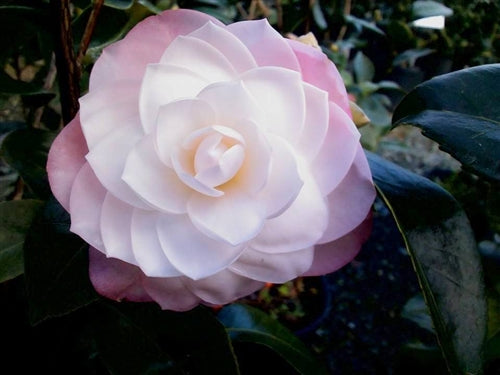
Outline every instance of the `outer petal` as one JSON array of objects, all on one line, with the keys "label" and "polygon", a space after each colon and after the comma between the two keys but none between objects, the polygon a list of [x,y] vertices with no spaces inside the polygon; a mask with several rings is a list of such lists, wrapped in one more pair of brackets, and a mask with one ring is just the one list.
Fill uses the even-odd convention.
[{"label": "outer petal", "polygon": [[172,278],[146,278],[143,283],[144,288],[151,297],[160,305],[162,309],[177,311],[187,311],[197,306],[200,302],[200,298],[195,295],[185,286],[180,277],[174,277]]},{"label": "outer petal", "polygon": [[330,121],[328,130],[325,138],[318,155],[312,162],[312,172],[320,188],[322,195],[325,196],[333,190],[342,180],[348,171],[353,161],[359,146],[359,141],[360,135],[349,117],[335,104],[330,101]]},{"label": "outer petal", "polygon": [[229,191],[224,196],[216,198],[208,197],[201,195],[193,195],[188,204],[188,213],[190,218],[193,223],[201,232],[214,239],[235,246],[245,243],[253,238],[259,233],[263,226],[267,215],[267,211],[263,202],[257,202],[253,197],[241,192]]},{"label": "outer petal", "polygon": [[107,193],[102,206],[100,223],[103,242],[106,249],[106,254],[110,257],[117,258],[132,264],[136,265],[138,264],[133,254],[130,231],[131,225],[131,219],[133,211],[133,207],[128,205],[116,198],[112,194]]},{"label": "outer petal", "polygon": [[148,135],[137,144],[128,155],[122,178],[139,196],[152,206],[162,211],[173,213],[185,213],[187,210],[187,202],[193,191],[185,185],[178,177],[174,170],[168,167],[160,161],[155,151],[155,139],[154,135]]},{"label": "outer petal", "polygon": [[82,127],[88,147],[91,149],[103,138],[113,130],[135,122],[137,126],[140,126],[138,117],[139,113],[138,103],[139,89],[139,82],[127,81],[115,82],[112,86],[106,87],[100,87],[91,91],[80,99],[80,116]]},{"label": "outer petal", "polygon": [[89,84],[90,90],[100,86],[105,87],[113,85],[115,81],[122,80],[124,76],[132,80],[140,81],[144,74],[147,64],[158,62],[168,45],[179,35],[186,35],[199,28],[209,21],[218,25],[222,25],[218,20],[206,14],[190,10],[181,9],[177,10],[166,11],[158,15],[147,18],[132,29],[124,39],[105,48],[101,56],[94,65]]},{"label": "outer petal", "polygon": [[183,275],[170,262],[163,251],[156,230],[156,224],[159,214],[134,208],[131,221],[131,238],[132,250],[135,258],[142,271],[149,277],[172,277]]},{"label": "outer petal", "polygon": [[240,77],[248,90],[264,113],[265,121],[261,124],[271,133],[282,137],[294,143],[297,141],[303,129],[305,117],[305,96],[302,82],[298,73],[286,69],[275,67],[266,67],[255,69],[247,72]]},{"label": "outer petal", "polygon": [[121,129],[117,129],[113,131],[88,153],[86,157],[94,172],[104,187],[119,199],[135,207],[145,209],[151,208],[140,199],[137,195],[121,178],[124,170],[126,160],[130,151],[143,135],[142,131],[137,127],[132,124]]},{"label": "outer petal", "polygon": [[237,299],[252,293],[257,290],[263,287],[264,283],[246,278],[226,269],[214,275],[204,279],[196,281],[192,280],[184,280],[185,285],[195,294],[205,302],[209,304],[220,305],[232,302]]},{"label": "outer petal", "polygon": [[305,272],[302,276],[316,276],[334,272],[353,260],[360,250],[362,245],[368,238],[371,232],[372,225],[371,214],[370,212],[366,219],[356,228],[344,236],[334,241],[321,245],[315,247],[314,259],[310,269]]},{"label": "outer petal", "polygon": [[227,26],[227,29],[241,40],[251,52],[259,66],[277,66],[297,71],[300,71],[299,64],[295,55],[290,47],[281,35],[271,27],[266,19],[255,21],[244,21],[231,24]]},{"label": "outer petal", "polygon": [[165,214],[160,216],[157,222],[156,227],[159,239],[164,252],[174,267],[187,276],[196,280],[210,276],[224,269],[236,259],[240,255],[245,246],[233,246],[217,241],[211,239],[203,234],[193,226],[187,215],[173,215]]},{"label": "outer petal", "polygon": [[338,239],[351,231],[359,225],[364,219],[366,215],[370,210],[376,195],[375,189],[373,185],[371,174],[365,155],[361,146],[359,144],[355,159],[347,175],[332,193],[327,196],[330,215],[329,222],[324,234],[318,243],[326,243]]},{"label": "outer petal", "polygon": [[105,253],[104,245],[101,234],[100,223],[101,210],[107,192],[97,179],[89,164],[87,162],[77,175],[72,188],[70,202],[71,224],[71,231],[77,234],[88,243],[94,247]]},{"label": "outer petal", "polygon": [[211,22],[209,22],[202,27],[189,34],[189,36],[203,40],[219,50],[227,59],[238,73],[257,67],[257,63],[251,53],[239,39],[229,32],[224,27],[220,27]]},{"label": "outer petal", "polygon": [[317,49],[297,41],[286,39],[299,62],[302,74],[303,80],[329,93],[329,100],[335,102],[344,112],[350,116],[349,102],[345,86],[343,80],[334,64],[328,59],[324,53]]},{"label": "outer petal", "polygon": [[277,217],[266,221],[265,225],[259,234],[250,244],[251,247],[259,251],[271,254],[289,252],[303,249],[314,245],[323,234],[328,222],[328,213],[326,203],[312,177],[307,174],[307,170],[303,169],[301,173],[304,181],[304,185],[296,199],[284,213]]},{"label": "outer petal", "polygon": [[85,155],[88,151],[81,128],[79,113],[75,118],[62,130],[52,144],[48,155],[47,168],[48,176],[51,189],[54,195],[64,208],[69,212],[70,200],[70,196],[73,182],[82,167],[86,162]]},{"label": "outer petal", "polygon": [[264,282],[279,283],[283,283],[295,278],[303,273],[310,268],[313,261],[314,253],[314,247],[308,248],[288,253],[277,253],[273,254],[265,253],[249,248],[246,249],[236,262],[231,265],[229,269],[236,273],[246,277]]},{"label": "outer petal", "polygon": [[108,258],[98,250],[91,247],[89,249],[89,274],[91,282],[98,293],[110,299],[119,301],[124,300],[139,302],[148,302],[153,301],[142,285],[143,274],[139,268],[130,264],[117,259]]}]

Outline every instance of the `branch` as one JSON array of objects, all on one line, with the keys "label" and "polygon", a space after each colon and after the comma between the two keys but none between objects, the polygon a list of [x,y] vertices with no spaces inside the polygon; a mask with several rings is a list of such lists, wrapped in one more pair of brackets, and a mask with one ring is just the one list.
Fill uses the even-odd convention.
[{"label": "branch", "polygon": [[78,55],[76,61],[79,67],[81,67],[82,61],[90,44],[93,33],[96,26],[98,16],[101,10],[104,0],[94,0],[93,8],[91,12],[79,46]]}]

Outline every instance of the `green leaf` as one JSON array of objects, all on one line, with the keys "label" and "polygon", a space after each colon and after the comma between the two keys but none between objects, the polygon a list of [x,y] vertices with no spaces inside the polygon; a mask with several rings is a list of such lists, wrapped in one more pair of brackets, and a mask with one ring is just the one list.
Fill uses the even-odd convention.
[{"label": "green leaf", "polygon": [[34,325],[48,318],[65,315],[94,301],[98,298],[89,280],[88,273],[88,245],[76,235],[69,232],[69,216],[54,198],[51,198],[36,219],[26,238],[24,249],[26,283],[29,305],[29,314],[30,322]]},{"label": "green leaf", "polygon": [[0,152],[0,156],[13,168],[17,170],[26,183],[38,197],[45,199],[49,197],[50,191],[46,169],[47,156],[51,143],[57,134],[50,132],[37,129],[21,129],[14,131],[7,135],[1,145]]},{"label": "green leaf", "polygon": [[481,355],[486,333],[486,302],[481,264],[473,233],[467,218],[457,202],[447,191],[427,179],[412,173],[369,152],[368,157],[374,180],[380,194],[391,211],[403,236],[433,321],[435,330],[446,361],[451,373],[468,373],[475,374],[481,372]]},{"label": "green leaf", "polygon": [[134,3],[134,0],[105,0],[104,3],[105,6],[117,9],[125,10],[131,8]]},{"label": "green leaf", "polygon": [[26,235],[35,216],[42,206],[43,202],[36,200],[18,200],[0,203],[0,282],[6,281],[21,275],[24,271],[23,245]]},{"label": "green leaf", "polygon": [[234,342],[239,342],[259,344],[271,349],[279,355],[301,374],[308,374],[315,375],[324,374],[325,370],[311,354],[302,342],[293,334],[275,320],[271,318],[260,310],[245,305],[237,304],[232,304],[223,308],[218,314],[218,318],[225,326],[229,335]]},{"label": "green leaf", "polygon": [[326,30],[328,28],[328,24],[323,13],[319,0],[315,0],[312,7],[312,12],[313,18],[318,27],[322,30]]},{"label": "green leaf", "polygon": [[395,57],[392,63],[393,66],[399,66],[397,65],[407,64],[412,67],[415,66],[416,61],[420,58],[436,52],[437,51],[427,48],[421,49],[410,49],[403,52]]},{"label": "green leaf", "polygon": [[354,66],[354,72],[356,77],[356,81],[359,83],[366,81],[372,81],[374,77],[375,73],[375,68],[373,64],[369,58],[360,51],[356,55],[353,62]]},{"label": "green leaf", "polygon": [[23,95],[44,93],[42,86],[32,83],[28,83],[20,80],[16,80],[12,78],[4,72],[0,70],[0,93],[5,94],[23,94]]},{"label": "green leaf", "polygon": [[108,369],[114,374],[144,374],[162,373],[182,374],[189,373],[202,375],[221,374],[238,374],[239,372],[230,341],[225,329],[209,310],[201,307],[182,313],[161,310],[156,304],[146,303],[114,303],[107,301],[100,304],[96,314],[96,340],[98,352]]},{"label": "green leaf", "polygon": [[412,15],[414,19],[416,19],[434,16],[449,16],[453,14],[453,10],[438,2],[434,1],[414,1],[412,4]]},{"label": "green leaf", "polygon": [[432,321],[426,304],[424,299],[422,295],[418,294],[410,299],[405,305],[400,315],[404,318],[412,321],[422,328],[433,333],[435,333],[432,325]]},{"label": "green leaf", "polygon": [[394,126],[408,124],[416,126],[422,129],[424,135],[438,142],[441,149],[449,153],[462,163],[464,167],[470,169],[474,172],[487,178],[500,181],[500,106],[491,103],[500,103],[500,64],[492,64],[466,69],[436,77],[418,86],[407,95],[398,106],[394,112],[393,121]]},{"label": "green leaf", "polygon": [[356,17],[352,15],[346,15],[345,18],[346,22],[352,24],[359,31],[361,31],[363,27],[374,32],[380,35],[385,36],[385,33],[373,23],[367,21],[363,19]]}]

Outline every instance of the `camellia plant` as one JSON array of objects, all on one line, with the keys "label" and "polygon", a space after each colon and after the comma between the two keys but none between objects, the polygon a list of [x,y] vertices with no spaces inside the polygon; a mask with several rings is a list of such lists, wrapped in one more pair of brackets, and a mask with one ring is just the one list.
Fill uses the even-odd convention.
[{"label": "camellia plant", "polygon": [[[393,215],[412,261],[449,373],[482,373],[485,360],[495,361],[500,331],[489,325],[482,265],[469,219],[455,198],[439,185],[362,149],[355,120],[361,113],[351,103],[337,68],[319,48],[283,37],[265,19],[223,23],[207,13],[140,1],[96,1],[83,11],[78,1],[57,0],[37,6],[0,5],[0,17],[29,21],[30,29],[20,45],[27,47],[14,57],[5,57],[6,68],[0,77],[4,94],[23,94],[29,124],[10,121],[2,125],[1,157],[13,175],[1,187],[7,189],[0,207],[0,278],[10,299],[27,301],[27,319],[42,335],[65,328],[58,340],[75,343],[64,357],[39,359],[55,372],[134,374],[244,374],[247,353],[270,356],[277,362],[265,365],[268,370],[304,374],[327,374],[326,366],[317,359],[299,338],[261,310],[237,301],[269,285],[332,273],[352,261],[371,234],[373,203],[377,194]],[[500,182],[500,93],[500,65],[484,65],[437,77],[420,85],[405,96],[392,115],[393,126],[415,125],[493,190]],[[112,34],[99,29],[101,20],[118,9],[129,9],[128,18],[108,19],[118,24]],[[64,127],[59,128],[58,109],[47,105],[55,98],[50,90],[56,77],[60,88],[57,92]],[[23,292],[8,287],[22,279]],[[49,25],[40,14],[53,21],[57,28]],[[254,352],[256,347],[266,348],[267,352]],[[72,37],[81,39],[77,49]]]}]

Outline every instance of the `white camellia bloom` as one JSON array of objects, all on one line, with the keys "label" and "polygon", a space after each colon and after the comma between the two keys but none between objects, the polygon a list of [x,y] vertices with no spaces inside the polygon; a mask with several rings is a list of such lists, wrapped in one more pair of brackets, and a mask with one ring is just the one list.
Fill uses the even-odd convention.
[{"label": "white camellia bloom", "polygon": [[92,70],[88,94],[81,98],[80,113],[61,133],[52,146],[48,163],[49,178],[54,194],[71,215],[71,230],[90,244],[90,277],[97,291],[110,298],[137,301],[157,301],[164,309],[187,310],[201,303],[210,305],[227,303],[257,290],[266,282],[281,283],[303,275],[318,275],[337,270],[355,256],[370,230],[369,211],[375,195],[367,162],[359,142],[359,134],[351,119],[346,91],[335,67],[319,50],[281,37],[265,20],[241,22],[226,26],[205,14],[177,9],[146,19],[134,28],[125,39],[106,48]]}]

